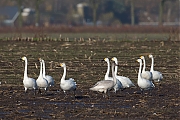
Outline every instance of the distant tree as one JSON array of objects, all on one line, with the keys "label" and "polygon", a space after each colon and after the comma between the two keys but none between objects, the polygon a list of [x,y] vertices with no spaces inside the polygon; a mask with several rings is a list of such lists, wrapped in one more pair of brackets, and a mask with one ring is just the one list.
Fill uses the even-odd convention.
[{"label": "distant tree", "polygon": [[18,19],[18,27],[22,28],[20,27],[22,27],[22,14],[21,14],[23,9],[22,6],[23,8],[22,3],[23,0],[19,0],[17,1],[18,5],[19,16]]},{"label": "distant tree", "polygon": [[134,25],[135,18],[133,17],[135,17],[134,14],[134,0],[131,0],[131,25]]},{"label": "distant tree", "polygon": [[40,14],[39,10],[39,6],[42,0],[35,0],[36,11],[35,22],[35,26],[38,27],[39,26]]},{"label": "distant tree", "polygon": [[89,0],[90,6],[92,8],[93,12],[93,22],[94,26],[96,26],[97,18],[97,11],[98,7],[101,2],[101,0]]}]

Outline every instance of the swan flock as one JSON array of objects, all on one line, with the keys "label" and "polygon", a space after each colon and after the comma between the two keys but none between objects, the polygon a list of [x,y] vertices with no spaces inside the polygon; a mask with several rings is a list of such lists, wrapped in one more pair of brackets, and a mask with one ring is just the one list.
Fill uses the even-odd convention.
[{"label": "swan flock", "polygon": [[[118,61],[116,57],[112,57],[111,61],[107,58],[102,59],[107,63],[107,68],[106,73],[103,80],[99,81],[92,87],[89,90],[93,91],[102,92],[105,94],[103,96],[109,95],[109,91],[113,88],[115,93],[119,90],[121,90],[126,89],[131,87],[135,87],[135,85],[128,77],[122,76],[117,75],[118,67]],[[52,76],[48,75],[46,75],[45,68],[45,61],[41,58],[38,59],[40,64],[40,69],[38,78],[36,80],[33,78],[28,77],[28,62],[26,57],[22,57],[21,60],[25,61],[24,75],[23,82],[25,93],[28,89],[32,89],[34,90],[34,94],[36,94],[36,90],[39,89],[39,90],[44,89],[46,93],[49,87],[53,87],[55,81]],[[145,58],[144,56],[140,56],[140,58],[136,61],[139,62],[139,69],[137,79],[137,84],[142,92],[142,90],[147,90],[155,87],[154,83],[152,82],[160,82],[163,78],[163,76],[161,72],[157,71],[154,70],[154,59],[152,55],[150,53],[149,58],[151,58],[151,67],[150,71],[146,71],[146,65]],[[73,78],[65,79],[66,75],[66,64],[64,63],[60,63],[59,66],[62,67],[64,71],[61,79],[60,80],[60,87],[63,91],[66,96],[66,91],[73,91],[75,97],[75,93],[77,86],[76,82]],[[112,77],[109,76],[110,70],[110,64],[111,66]]]}]

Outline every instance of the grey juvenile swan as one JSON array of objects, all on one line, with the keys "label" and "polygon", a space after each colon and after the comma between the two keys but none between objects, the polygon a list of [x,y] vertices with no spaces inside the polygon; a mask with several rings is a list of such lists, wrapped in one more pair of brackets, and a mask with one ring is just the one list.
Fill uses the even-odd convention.
[{"label": "grey juvenile swan", "polygon": [[104,92],[105,96],[106,94],[106,93],[114,87],[115,84],[116,86],[117,80],[114,73],[115,62],[113,60],[112,64],[111,69],[112,67],[112,74],[113,80],[105,80],[99,81],[91,88],[90,89],[90,90],[100,92]]},{"label": "grey juvenile swan", "polygon": [[[113,80],[113,77],[109,77],[110,67],[110,62],[108,58],[104,58],[104,61],[108,62],[107,63],[107,71],[105,75],[104,80]],[[120,81],[118,79],[117,82],[115,86],[113,87],[116,94],[116,90],[117,92],[118,90],[123,88],[123,87]]]}]

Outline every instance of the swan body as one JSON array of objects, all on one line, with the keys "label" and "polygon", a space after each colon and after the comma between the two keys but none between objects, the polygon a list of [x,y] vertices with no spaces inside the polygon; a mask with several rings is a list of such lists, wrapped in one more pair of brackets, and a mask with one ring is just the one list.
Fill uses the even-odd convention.
[{"label": "swan body", "polygon": [[48,82],[48,86],[54,86],[54,81],[53,77],[52,77],[48,75],[46,75],[45,68],[45,62],[42,58],[43,68],[43,78],[45,78]]},{"label": "swan body", "polygon": [[90,89],[90,90],[100,92],[104,92],[105,94],[114,87],[115,84],[116,86],[117,79],[115,77],[114,72],[114,68],[115,64],[113,61],[111,68],[112,66],[112,71],[113,81],[111,80],[105,80],[99,81],[91,88]]},{"label": "swan body", "polygon": [[61,88],[64,92],[65,93],[67,91],[74,91],[75,93],[76,87],[76,83],[73,78],[69,78],[68,80],[65,80],[66,72],[66,67],[65,63],[60,63],[60,66],[64,68],[63,76],[62,77],[60,82],[60,86]]},{"label": "swan body", "polygon": [[27,91],[27,89],[34,89],[34,92],[37,88],[37,85],[36,80],[27,76],[27,58],[26,57],[22,57],[21,60],[25,61],[25,67],[24,76],[23,83],[25,90],[26,93]]},{"label": "swan body", "polygon": [[[135,86],[131,80],[127,77],[123,76],[118,76],[117,73],[118,66],[115,66],[115,76],[122,84],[123,88],[135,87]],[[118,64],[118,61],[116,57],[113,57],[112,60],[115,61],[116,64]]]},{"label": "swan body", "polygon": [[163,78],[163,77],[162,73],[158,71],[154,71],[154,67],[153,69],[154,65],[154,60],[153,55],[149,55],[149,59],[150,57],[152,61],[151,66],[150,72],[152,72],[152,79],[156,82],[158,82],[162,80]]},{"label": "swan body", "polygon": [[143,60],[139,59],[136,61],[140,63],[140,65],[138,75],[138,82],[137,80],[138,85],[141,89],[142,90],[147,90],[151,88],[154,88],[155,87],[153,83],[151,83],[153,82],[147,79],[142,78],[141,73],[142,63],[142,61]]},{"label": "swan body", "polygon": [[45,91],[46,91],[48,87],[48,81],[43,77],[42,72],[42,63],[43,65],[42,60],[43,59],[39,58],[40,66],[40,73],[38,79],[36,80],[38,88],[41,89],[43,89],[44,87]]},{"label": "swan body", "polygon": [[145,68],[146,68],[145,57],[143,56],[139,57],[143,60],[143,66],[142,73],[141,74],[142,78],[150,80],[152,80],[152,73],[150,71],[146,71]]},{"label": "swan body", "polygon": [[[107,71],[105,75],[104,80],[113,80],[113,78],[111,77],[109,77],[110,65],[109,59],[108,58],[104,58],[104,61],[108,62],[107,63]],[[120,81],[117,79],[117,82],[115,86],[113,87],[115,92],[118,91],[118,90],[123,88],[123,87]]]}]

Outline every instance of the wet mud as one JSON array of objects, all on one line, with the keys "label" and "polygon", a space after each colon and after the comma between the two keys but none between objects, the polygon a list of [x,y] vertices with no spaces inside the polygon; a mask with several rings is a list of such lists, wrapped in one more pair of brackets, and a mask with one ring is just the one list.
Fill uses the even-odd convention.
[{"label": "wet mud", "polygon": [[[180,41],[163,41],[159,40],[145,41],[118,41],[96,40],[89,40],[65,41],[61,41],[0,41],[1,46],[0,57],[0,83],[1,81],[0,90],[0,119],[84,119],[131,119],[135,120],[146,119],[171,119],[175,120],[179,118],[179,51]],[[115,56],[118,58],[119,65],[117,74],[129,77],[136,86],[135,88],[126,89],[122,91],[117,91],[117,93],[110,91],[110,96],[105,98],[104,98],[102,93],[93,92],[89,90],[98,80],[103,80],[107,67],[106,63],[101,61],[106,57],[111,58]],[[37,79],[39,72],[39,65],[38,58],[40,57],[44,59],[46,63],[46,73],[55,79],[55,86],[49,88],[46,94],[43,90],[41,95],[37,92],[35,96],[32,89],[25,93],[22,81],[24,69],[24,62],[18,59],[25,55],[28,59],[28,76]],[[149,91],[147,90],[142,95],[139,88],[137,85],[137,74],[139,67],[139,63],[135,61],[143,54],[145,57],[147,66],[146,70],[150,69],[151,60],[147,57],[150,54],[154,55],[155,63],[154,69],[163,73],[163,80],[159,83],[155,83],[155,88]],[[67,92],[67,95],[64,94],[59,85],[63,72],[63,68],[57,67],[60,62],[65,62],[67,66],[67,73],[66,78],[74,78],[77,83],[76,95],[74,97],[72,92]]]}]

